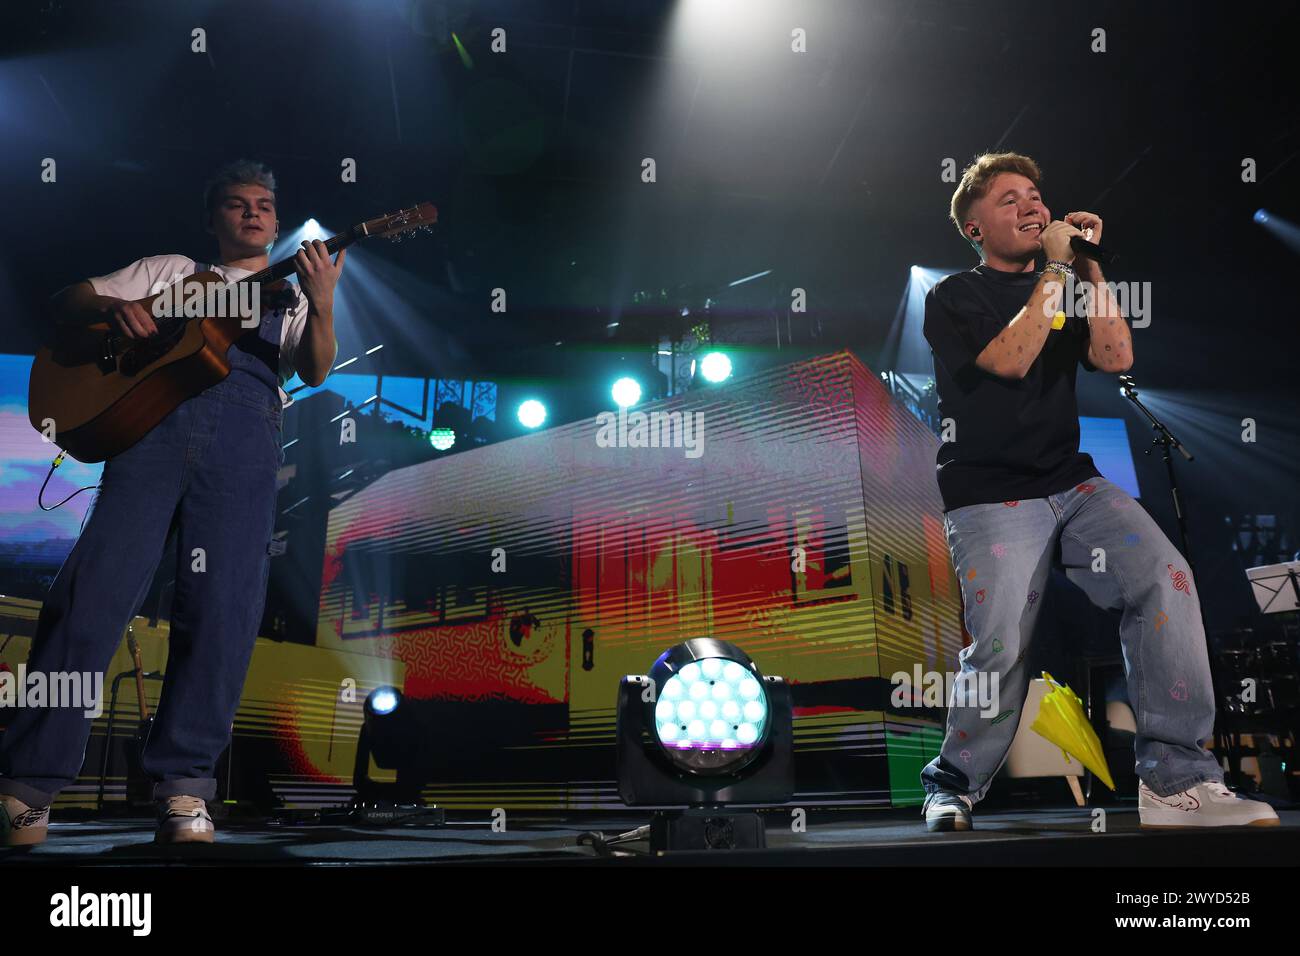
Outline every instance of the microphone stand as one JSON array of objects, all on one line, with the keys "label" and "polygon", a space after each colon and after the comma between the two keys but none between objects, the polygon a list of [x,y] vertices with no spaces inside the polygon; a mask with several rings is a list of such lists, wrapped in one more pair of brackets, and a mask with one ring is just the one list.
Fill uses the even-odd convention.
[{"label": "microphone stand", "polygon": [[[1123,373],[1119,378],[1121,385],[1121,394],[1131,402],[1150,422],[1156,434],[1151,445],[1160,447],[1167,475],[1181,542],[1181,551],[1187,562],[1191,576],[1195,581],[1195,569],[1190,547],[1186,518],[1172,462],[1170,448],[1177,448],[1187,461],[1193,461],[1194,457],[1176,436],[1138,398],[1138,393],[1132,376]],[[1230,736],[1221,732],[1217,718],[1218,709],[1216,701],[1215,742],[1217,755],[1221,750],[1228,758],[1228,769],[1226,774],[1229,784],[1236,790],[1239,785],[1239,775],[1230,744]],[[1198,613],[1201,619],[1206,644],[1207,660],[1210,656],[1209,634],[1200,600],[1198,582]],[[1148,448],[1143,455],[1150,455],[1152,449]]]},{"label": "microphone stand", "polygon": [[[1151,445],[1161,447],[1163,460],[1165,464],[1181,541],[1181,549],[1188,562],[1189,567],[1194,573],[1194,567],[1189,544],[1186,517],[1183,509],[1176,478],[1171,459],[1170,448],[1175,446],[1188,462],[1195,458],[1169,430],[1138,398],[1138,393],[1132,376],[1124,374],[1119,376],[1122,395],[1126,398],[1147,417],[1156,433]],[[1149,455],[1152,449],[1147,449],[1144,454]]]}]

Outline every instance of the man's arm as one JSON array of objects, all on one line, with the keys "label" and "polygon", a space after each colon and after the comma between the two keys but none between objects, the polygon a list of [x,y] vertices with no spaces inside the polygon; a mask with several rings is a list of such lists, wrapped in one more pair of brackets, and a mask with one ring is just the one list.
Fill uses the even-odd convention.
[{"label": "man's arm", "polygon": [[309,300],[307,317],[302,336],[294,353],[294,364],[301,378],[307,385],[315,387],[323,383],[331,370],[337,353],[337,343],[334,334],[332,304],[321,307]]},{"label": "man's arm", "polygon": [[85,279],[62,289],[51,298],[47,306],[48,312],[55,320],[63,322],[72,322],[82,319],[89,320],[90,316],[104,308],[109,297],[99,296],[94,290],[90,282]]},{"label": "man's arm", "polygon": [[134,301],[97,294],[88,280],[82,280],[56,293],[48,303],[48,312],[55,322],[84,325],[99,321],[108,321],[129,338],[144,338],[157,332],[157,327],[148,310]]},{"label": "man's arm", "polygon": [[976,358],[976,365],[983,370],[1003,378],[1016,380],[1023,379],[1028,370],[1040,353],[1048,337],[1052,320],[1045,316],[1054,315],[1059,308],[1063,297],[1063,286],[1058,276],[1045,272],[1036,285],[1028,301],[1000,334],[991,341]]},{"label": "man's arm", "polygon": [[1131,368],[1133,360],[1132,340],[1128,324],[1106,283],[1099,265],[1091,260],[1076,260],[1077,279],[1091,283],[1092,293],[1088,298],[1088,312],[1089,336],[1088,359],[1100,372],[1121,373]]},{"label": "man's arm", "polygon": [[298,275],[300,288],[308,302],[308,312],[302,336],[295,350],[293,363],[299,375],[306,384],[315,387],[323,383],[331,370],[337,351],[333,323],[333,299],[335,286],[344,264],[346,249],[340,249],[332,263],[323,241],[304,242],[304,247],[295,256],[295,268]]}]

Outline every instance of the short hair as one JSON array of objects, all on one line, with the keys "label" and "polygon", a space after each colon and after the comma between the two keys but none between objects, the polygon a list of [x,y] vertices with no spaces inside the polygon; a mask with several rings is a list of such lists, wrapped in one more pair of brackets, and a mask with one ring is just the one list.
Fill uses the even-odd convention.
[{"label": "short hair", "polygon": [[210,224],[215,207],[220,200],[225,187],[233,185],[255,185],[265,188],[274,195],[276,188],[276,182],[272,170],[264,164],[251,160],[241,159],[226,164],[213,173],[204,185],[203,201],[204,219],[205,224]]},{"label": "short hair", "polygon": [[976,157],[973,163],[965,169],[950,204],[950,219],[959,233],[982,257],[981,246],[964,233],[963,224],[974,202],[984,197],[992,180],[1001,173],[1017,173],[1027,178],[1039,189],[1043,177],[1040,169],[1032,158],[1013,152],[986,153]]}]

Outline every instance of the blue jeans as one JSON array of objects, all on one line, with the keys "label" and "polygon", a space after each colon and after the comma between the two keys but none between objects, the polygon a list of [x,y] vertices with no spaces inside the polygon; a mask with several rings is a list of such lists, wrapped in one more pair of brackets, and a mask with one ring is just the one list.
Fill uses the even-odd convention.
[{"label": "blue jeans", "polygon": [[[178,561],[165,682],[142,762],[154,785],[155,798],[190,794],[210,801],[217,794],[213,766],[226,747],[260,623],[266,592],[278,470],[283,460],[280,399],[273,389],[238,371],[215,386],[181,404],[137,444],[106,462],[99,489],[83,530],[42,605],[27,667],[29,672],[104,672],[122,641],[125,629],[147,592],[173,524],[178,536]],[[83,707],[18,707],[0,741],[0,790],[34,806],[49,804],[60,790],[74,782],[83,763],[91,726]]]},{"label": "blue jeans", "polygon": [[[1199,601],[1186,561],[1132,496],[1099,475],[1077,487],[1045,498],[966,506],[946,512],[944,528],[963,598],[966,627],[974,642],[961,651],[941,754],[921,771],[922,784],[927,793],[943,790],[981,799],[1005,760],[1018,726],[1031,676],[1024,665],[1053,561],[1064,565],[1066,576],[1102,608],[1122,611],[1120,630],[1128,692],[1136,717],[1136,774],[1156,793],[1165,797],[1205,781],[1223,781],[1222,769],[1203,744],[1213,733],[1215,705]],[[993,708],[976,706],[977,696],[962,687],[992,686],[996,674],[999,701]]]}]

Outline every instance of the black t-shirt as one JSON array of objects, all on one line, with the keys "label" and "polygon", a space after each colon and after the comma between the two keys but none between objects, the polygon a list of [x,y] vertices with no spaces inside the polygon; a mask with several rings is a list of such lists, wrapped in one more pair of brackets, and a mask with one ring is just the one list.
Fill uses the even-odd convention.
[{"label": "black t-shirt", "polygon": [[1089,334],[1086,318],[1069,316],[1063,329],[1050,331],[1041,351],[1022,380],[1005,379],[980,369],[974,360],[1026,304],[1041,274],[1037,272],[1012,273],[995,270],[982,264],[969,271],[948,276],[934,286],[925,299],[924,334],[933,352],[940,418],[954,420],[953,441],[943,443],[937,455],[938,483],[946,512],[966,505],[1044,497],[1067,489],[1099,474],[1090,456],[1079,452],[1079,427],[1075,385],[1077,363],[1095,372],[1087,357]]}]

